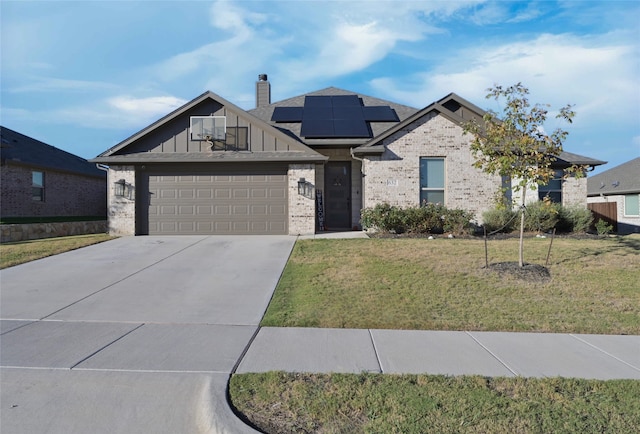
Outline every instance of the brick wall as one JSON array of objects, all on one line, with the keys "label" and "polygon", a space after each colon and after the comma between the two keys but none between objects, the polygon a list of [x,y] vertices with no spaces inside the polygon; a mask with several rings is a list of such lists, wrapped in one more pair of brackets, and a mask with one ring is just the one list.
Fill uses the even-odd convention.
[{"label": "brick wall", "polygon": [[[290,235],[306,235],[315,233],[315,170],[315,165],[311,164],[290,164],[288,171],[289,228],[288,230]],[[298,182],[300,178],[304,178],[308,182],[312,184],[314,188],[314,193],[308,197],[298,194]]]},{"label": "brick wall", "polygon": [[364,163],[364,207],[370,207],[383,203],[404,207],[414,207],[419,205],[420,191],[420,157],[441,157],[445,159],[445,205],[449,208],[460,208],[473,212],[478,222],[481,223],[482,213],[494,206],[493,198],[501,185],[501,177],[488,175],[472,167],[473,159],[469,145],[472,139],[471,135],[463,135],[462,127],[435,113],[431,113],[408,126],[385,140],[386,151],[380,156],[366,156]]},{"label": "brick wall", "polygon": [[[135,235],[135,166],[126,166],[114,165],[109,168],[107,185],[108,201],[108,218],[109,234],[116,236]],[[115,182],[123,178],[126,183],[132,187],[133,193],[131,197],[115,197]]]},{"label": "brick wall", "polygon": [[[27,166],[14,165],[2,165],[0,181],[1,186],[0,209],[3,217],[70,216],[105,216],[107,207],[106,190],[106,178],[97,178],[45,169],[33,169]],[[44,172],[45,201],[33,201],[32,196],[32,170]]]}]

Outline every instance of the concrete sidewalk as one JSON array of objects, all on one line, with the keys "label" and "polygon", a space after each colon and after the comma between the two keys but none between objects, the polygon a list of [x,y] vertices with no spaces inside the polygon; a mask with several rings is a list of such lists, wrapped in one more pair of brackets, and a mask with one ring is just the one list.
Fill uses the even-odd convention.
[{"label": "concrete sidewalk", "polygon": [[414,331],[346,329],[283,328],[262,327],[238,366],[236,373],[261,372],[279,370],[297,372],[338,373],[356,373],[367,372],[397,374],[412,373],[459,375],[546,377],[570,377],[592,379],[640,379],[640,336],[479,332],[445,331]]}]

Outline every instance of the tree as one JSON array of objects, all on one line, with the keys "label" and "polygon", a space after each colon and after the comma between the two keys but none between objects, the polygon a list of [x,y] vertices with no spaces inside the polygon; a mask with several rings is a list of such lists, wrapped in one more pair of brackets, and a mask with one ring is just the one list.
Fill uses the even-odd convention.
[{"label": "tree", "polygon": [[[536,104],[532,106],[527,98],[529,90],[520,83],[505,88],[498,85],[488,89],[487,99],[507,100],[500,119],[494,111],[488,111],[483,117],[483,122],[472,121],[465,124],[464,131],[474,135],[471,148],[475,160],[473,165],[486,173],[511,178],[511,189],[516,192],[521,191],[521,213],[519,255],[519,265],[524,267],[524,257],[523,248],[526,194],[528,187],[547,184],[554,176],[553,164],[562,151],[562,144],[569,132],[559,128],[548,134],[543,127],[547,119],[549,105]],[[571,123],[575,114],[570,104],[559,109],[556,118]],[[564,172],[579,175],[583,172],[580,167],[573,166]]]}]

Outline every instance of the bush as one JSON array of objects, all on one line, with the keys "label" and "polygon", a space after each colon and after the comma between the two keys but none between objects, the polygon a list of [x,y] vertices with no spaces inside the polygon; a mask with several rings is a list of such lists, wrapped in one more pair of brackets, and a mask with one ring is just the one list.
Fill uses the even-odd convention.
[{"label": "bush", "polygon": [[379,204],[372,208],[366,208],[361,211],[361,223],[364,229],[376,229],[384,232],[399,233],[407,232],[421,234],[450,232],[457,235],[471,232],[473,214],[466,211],[457,209],[449,210],[441,204],[426,203],[422,206],[403,209],[389,204]]},{"label": "bush", "polygon": [[386,232],[390,232],[401,233],[405,232],[406,225],[405,221],[406,217],[401,208],[384,203],[385,204],[378,204],[373,208],[369,208],[361,210],[361,223],[364,229],[374,228]]},{"label": "bush", "polygon": [[606,236],[613,230],[613,226],[605,221],[601,219],[599,219],[596,223],[595,225],[598,235],[602,236]]},{"label": "bush", "polygon": [[483,218],[484,226],[488,232],[492,232],[496,231],[505,233],[509,233],[515,230],[519,221],[517,218],[518,212],[510,209],[506,209],[501,207],[501,208],[490,210],[483,213]]},{"label": "bush", "polygon": [[560,204],[553,203],[547,200],[542,200],[530,204],[526,206],[525,217],[525,230],[530,231],[547,232],[554,228],[559,221],[560,210],[561,206]]},{"label": "bush", "polygon": [[560,208],[559,221],[557,227],[559,231],[564,232],[586,233],[589,229],[593,222],[593,216],[590,210],[580,205],[572,205]]}]

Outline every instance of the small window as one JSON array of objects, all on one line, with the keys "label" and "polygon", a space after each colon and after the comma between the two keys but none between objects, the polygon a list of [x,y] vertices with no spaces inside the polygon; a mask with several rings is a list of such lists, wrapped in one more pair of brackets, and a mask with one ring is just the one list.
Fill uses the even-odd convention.
[{"label": "small window", "polygon": [[552,179],[546,185],[542,185],[538,186],[538,190],[539,200],[543,200],[546,196],[554,203],[562,203],[562,182],[564,175],[563,170],[556,170]]},{"label": "small window", "polygon": [[198,141],[207,141],[211,140],[218,141],[224,141],[226,132],[226,116],[192,116],[190,119],[190,130],[191,140]]},{"label": "small window", "polygon": [[238,150],[248,150],[248,127],[228,127],[226,135],[226,145],[227,149]]},{"label": "small window", "polygon": [[32,171],[32,200],[37,201],[44,202],[44,173],[39,171]]},{"label": "small window", "polygon": [[630,194],[625,196],[625,201],[624,216],[640,216],[640,194]]},{"label": "small window", "polygon": [[444,204],[445,195],[445,191],[444,187],[445,183],[445,166],[444,158],[432,158],[422,157],[420,160],[420,203],[439,203]]}]

